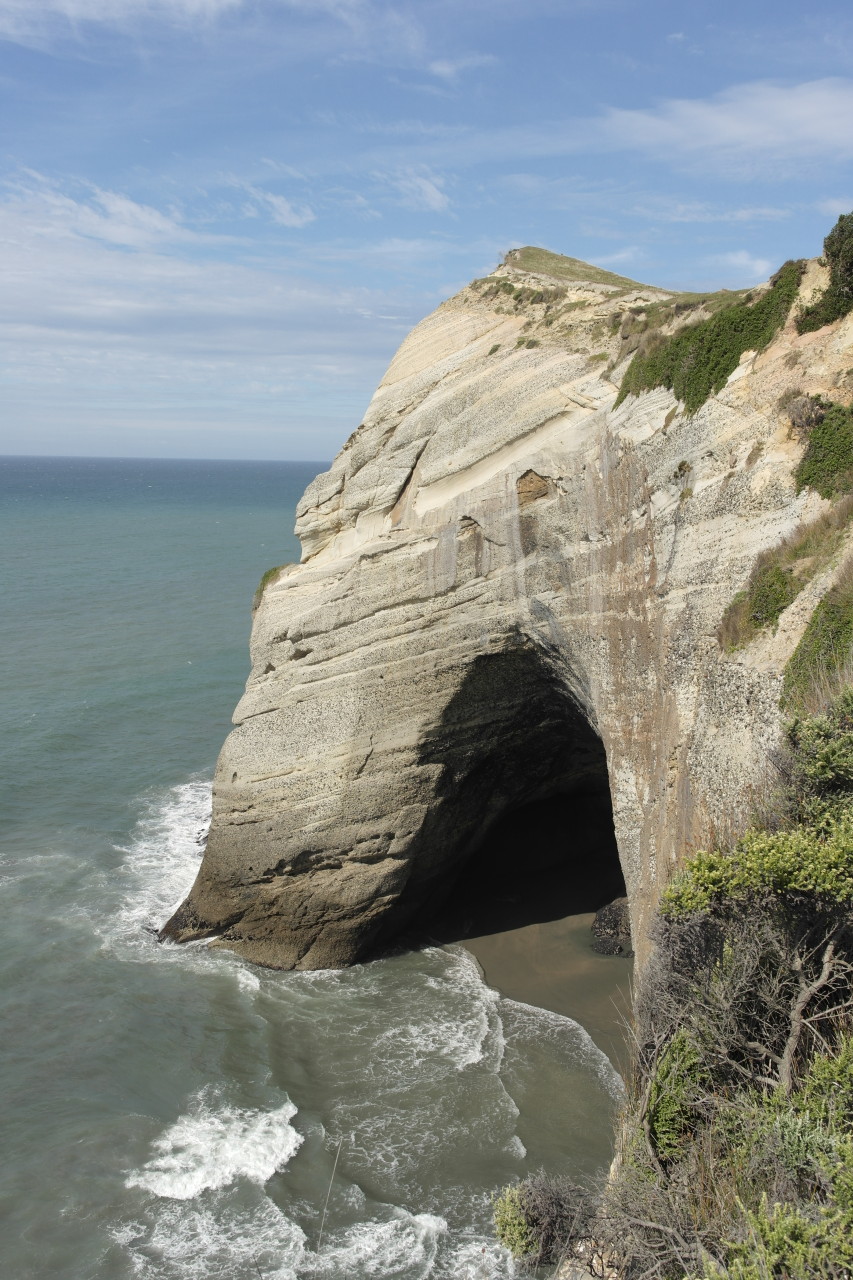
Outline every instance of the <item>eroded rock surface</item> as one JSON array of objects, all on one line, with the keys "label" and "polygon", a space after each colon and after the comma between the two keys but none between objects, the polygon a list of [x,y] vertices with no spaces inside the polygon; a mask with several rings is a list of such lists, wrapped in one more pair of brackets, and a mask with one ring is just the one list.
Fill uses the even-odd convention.
[{"label": "eroded rock surface", "polygon": [[[179,941],[205,935],[263,965],[306,968],[344,965],[371,953],[447,892],[487,826],[521,805],[552,796],[565,797],[566,865],[573,855],[573,799],[607,778],[635,940],[641,952],[645,920],[684,852],[738,828],[764,783],[768,750],[778,737],[780,673],[809,616],[796,602],[774,638],[731,657],[721,653],[715,633],[726,605],[744,584],[757,555],[825,505],[810,491],[796,496],[791,473],[802,448],[776,404],[785,390],[832,392],[851,363],[852,320],[798,338],[791,323],[758,358],[748,352],[724,390],[690,419],[663,389],[613,407],[627,360],[624,319],[668,297],[663,291],[617,282],[563,281],[560,305],[549,300],[550,277],[520,272],[510,259],[496,279],[534,291],[520,306],[508,291],[471,285],[421,323],[402,344],[364,418],[329,470],[308,487],[297,512],[304,562],[286,567],[264,592],[251,634],[253,670],[216,770],[213,823],[199,879],[165,932]],[[815,289],[821,268],[811,265],[802,289]],[[518,876],[525,875],[525,849],[519,848]]]}]

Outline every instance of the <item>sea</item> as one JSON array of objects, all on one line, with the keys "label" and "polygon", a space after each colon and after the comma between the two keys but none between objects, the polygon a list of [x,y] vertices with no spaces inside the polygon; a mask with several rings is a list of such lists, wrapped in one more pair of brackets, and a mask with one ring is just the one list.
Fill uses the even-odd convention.
[{"label": "sea", "polygon": [[322,463],[16,458],[0,459],[0,545],[2,549],[0,815],[3,1160],[0,1164],[0,1275],[11,1280],[428,1280],[494,1280],[514,1275],[512,1260],[492,1236],[492,1198],[502,1186],[541,1167],[583,1178],[608,1163],[611,1115],[622,1085],[609,1060],[577,1021],[507,997],[488,985],[472,954],[461,944],[427,948],[337,971],[292,974],[259,969],[222,950],[160,944],[155,934],[194,881],[209,818],[213,766],[247,675],[251,598],[264,569],[300,558],[293,528],[296,502]]}]

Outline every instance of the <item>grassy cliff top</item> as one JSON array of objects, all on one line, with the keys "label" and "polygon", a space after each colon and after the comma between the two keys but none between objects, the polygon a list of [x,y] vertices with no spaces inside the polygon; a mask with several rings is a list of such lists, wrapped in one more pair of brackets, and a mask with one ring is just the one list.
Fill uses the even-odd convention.
[{"label": "grassy cliff top", "polygon": [[554,253],[544,249],[532,246],[510,250],[505,259],[505,264],[519,270],[548,275],[559,280],[588,282],[609,285],[622,289],[633,287],[649,287],[629,278],[614,273],[572,257]]}]

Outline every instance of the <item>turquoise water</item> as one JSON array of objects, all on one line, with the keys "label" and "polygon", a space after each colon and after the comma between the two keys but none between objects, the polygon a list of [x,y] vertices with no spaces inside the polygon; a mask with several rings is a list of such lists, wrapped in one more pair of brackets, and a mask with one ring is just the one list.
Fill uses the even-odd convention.
[{"label": "turquoise water", "polygon": [[194,879],[208,816],[212,768],[246,675],[251,596],[264,569],[299,557],[292,529],[296,500],[320,464],[2,458],[0,465],[0,528],[3,556],[0,866],[4,906],[0,946],[4,1048],[0,1085],[5,1157],[0,1175],[0,1274],[19,1280],[143,1277],[147,1280],[336,1280],[506,1277],[513,1267],[489,1235],[490,1199],[496,1187],[541,1165],[575,1171],[597,1169],[608,1157],[607,1121],[619,1083],[607,1060],[576,1022],[499,996],[462,947],[434,948],[338,972],[292,975],[259,970],[222,952],[159,945],[153,935]]}]

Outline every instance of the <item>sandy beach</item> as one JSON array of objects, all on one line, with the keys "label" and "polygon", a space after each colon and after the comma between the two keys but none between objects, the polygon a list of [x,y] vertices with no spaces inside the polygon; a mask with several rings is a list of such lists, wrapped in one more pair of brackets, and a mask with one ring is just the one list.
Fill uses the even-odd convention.
[{"label": "sandy beach", "polygon": [[630,1007],[632,961],[621,956],[602,956],[592,950],[590,927],[594,914],[582,913],[557,920],[531,924],[498,932],[465,938],[464,945],[475,957],[488,983],[507,997],[569,1016],[581,1024],[621,1071],[625,1061],[627,1041],[625,1023]]}]

